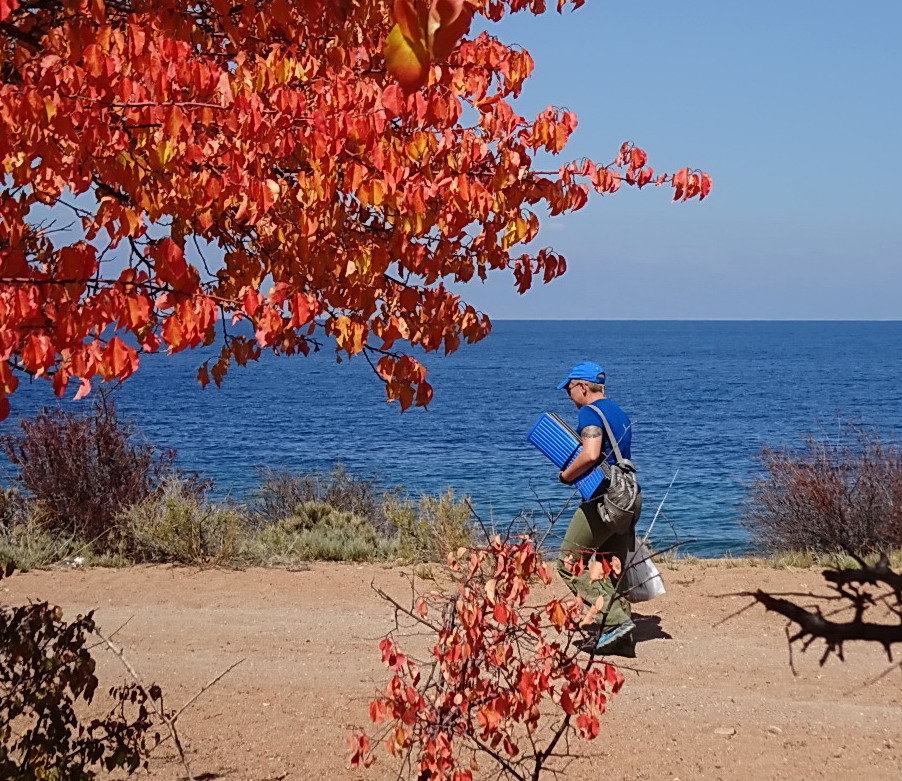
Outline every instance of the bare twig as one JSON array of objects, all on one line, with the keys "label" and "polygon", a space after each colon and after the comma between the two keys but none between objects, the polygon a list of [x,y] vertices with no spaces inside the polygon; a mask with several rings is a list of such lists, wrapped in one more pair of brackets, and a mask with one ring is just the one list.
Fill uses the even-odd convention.
[{"label": "bare twig", "polygon": [[163,708],[161,700],[151,697],[147,689],[131,663],[127,660],[122,649],[117,646],[108,638],[95,629],[95,632],[109,649],[120,661],[128,672],[138,688],[155,709],[160,718],[167,727],[178,752],[182,764],[185,770],[188,781],[195,781],[192,773],[173,718]]},{"label": "bare twig", "polygon": [[184,711],[205,693],[209,689],[217,683],[230,672],[245,661],[247,657],[243,657],[232,664],[206,684],[176,711],[172,718],[173,724]]},{"label": "bare twig", "polygon": [[380,588],[376,587],[372,581],[370,586],[374,592],[382,598],[390,603],[395,607],[396,613],[400,612],[406,615],[415,621],[428,627],[435,632],[439,632],[439,627],[433,624],[421,616],[406,608]]},{"label": "bare twig", "polygon": [[[186,701],[177,711],[170,713],[163,707],[161,699],[152,697],[134,668],[125,656],[123,650],[112,643],[111,639],[105,636],[95,629],[95,633],[101,640],[119,659],[128,672],[138,688],[153,705],[158,715],[169,731],[169,736],[159,741],[159,746],[171,737],[176,747],[187,777],[188,781],[195,781],[176,727],[176,723],[180,716],[207,691],[234,669],[245,661],[245,658],[239,659],[217,675]],[[131,618],[115,631],[120,631]]]}]

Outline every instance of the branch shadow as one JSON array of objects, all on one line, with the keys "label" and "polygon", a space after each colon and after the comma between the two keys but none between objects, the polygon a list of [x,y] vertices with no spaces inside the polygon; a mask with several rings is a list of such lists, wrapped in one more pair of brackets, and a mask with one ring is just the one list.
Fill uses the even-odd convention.
[{"label": "branch shadow", "polygon": [[668,640],[673,639],[672,635],[662,628],[660,616],[654,615],[644,615],[633,612],[632,619],[636,626],[634,633],[634,638],[636,643],[657,639],[663,639]]}]

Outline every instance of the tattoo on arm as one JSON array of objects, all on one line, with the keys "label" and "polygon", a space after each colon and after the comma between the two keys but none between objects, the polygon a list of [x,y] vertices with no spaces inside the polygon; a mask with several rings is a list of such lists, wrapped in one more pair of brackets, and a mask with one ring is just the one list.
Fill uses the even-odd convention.
[{"label": "tattoo on arm", "polygon": [[585,426],[580,432],[580,436],[583,438],[596,438],[602,436],[602,431],[601,427],[597,426]]}]

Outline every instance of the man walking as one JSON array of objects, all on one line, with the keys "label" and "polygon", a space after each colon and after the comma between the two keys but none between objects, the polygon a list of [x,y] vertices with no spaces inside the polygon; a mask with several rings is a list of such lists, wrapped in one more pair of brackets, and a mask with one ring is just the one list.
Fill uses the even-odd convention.
[{"label": "man walking", "polygon": [[[616,593],[616,584],[634,537],[634,529],[616,530],[603,520],[598,511],[598,503],[608,487],[605,479],[592,497],[578,508],[567,530],[558,562],[558,572],[572,592],[582,598],[589,608],[582,619],[589,635],[580,648],[589,653],[635,657],[631,604]],[[582,443],[581,453],[558,475],[561,482],[570,485],[604,461],[614,465],[616,458],[598,410],[603,414],[624,458],[630,459],[631,424],[627,415],[617,404],[605,396],[605,371],[599,364],[587,361],[576,364],[557,388],[566,391],[578,409],[577,431]],[[610,562],[611,571],[604,576],[598,558]]]}]

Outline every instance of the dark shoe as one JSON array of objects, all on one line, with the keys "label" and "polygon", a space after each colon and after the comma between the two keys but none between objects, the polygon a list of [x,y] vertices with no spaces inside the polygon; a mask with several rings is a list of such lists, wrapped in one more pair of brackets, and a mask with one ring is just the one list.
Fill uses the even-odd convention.
[{"label": "dark shoe", "polygon": [[635,641],[632,632],[606,647],[601,653],[606,656],[620,656],[626,658],[636,658]]},{"label": "dark shoe", "polygon": [[609,653],[609,649],[627,636],[632,637],[632,632],[635,627],[632,621],[627,621],[621,624],[602,631],[597,630],[577,647],[583,652],[598,655],[603,655]]}]

